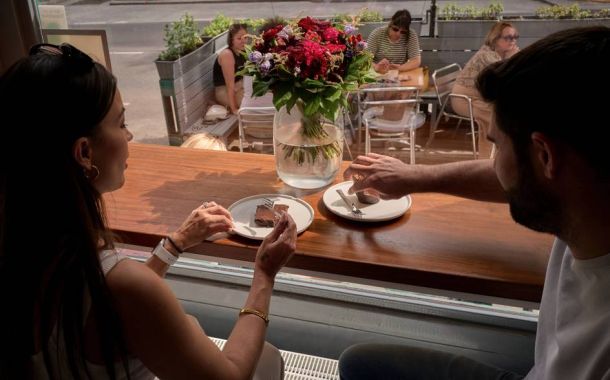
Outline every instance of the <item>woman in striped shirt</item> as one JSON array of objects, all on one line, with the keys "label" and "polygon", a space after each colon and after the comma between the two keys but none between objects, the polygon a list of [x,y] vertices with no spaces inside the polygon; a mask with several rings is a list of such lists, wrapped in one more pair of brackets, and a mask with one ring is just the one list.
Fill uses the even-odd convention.
[{"label": "woman in striped shirt", "polygon": [[421,65],[419,42],[417,34],[414,30],[410,28],[411,22],[411,15],[408,10],[400,10],[395,13],[387,27],[380,27],[372,31],[367,41],[367,50],[371,52],[374,56],[374,61],[373,66],[376,71],[382,74],[390,70],[408,71],[416,68]]}]

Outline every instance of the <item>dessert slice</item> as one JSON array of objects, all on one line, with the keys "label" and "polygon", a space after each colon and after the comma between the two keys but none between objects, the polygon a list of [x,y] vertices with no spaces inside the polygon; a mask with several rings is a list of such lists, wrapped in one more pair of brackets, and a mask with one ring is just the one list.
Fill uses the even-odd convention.
[{"label": "dessert slice", "polygon": [[258,226],[265,227],[272,227],[275,225],[275,221],[280,217],[275,215],[281,211],[286,211],[290,207],[287,205],[278,204],[273,206],[273,210],[272,210],[264,205],[257,205],[255,216],[255,222]]}]

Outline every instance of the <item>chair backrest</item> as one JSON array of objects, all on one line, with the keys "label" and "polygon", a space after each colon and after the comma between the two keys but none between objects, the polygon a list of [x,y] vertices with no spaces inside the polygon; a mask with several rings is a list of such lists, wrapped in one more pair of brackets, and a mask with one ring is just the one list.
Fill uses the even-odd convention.
[{"label": "chair backrest", "polygon": [[458,76],[462,69],[458,63],[454,63],[438,69],[433,72],[432,78],[439,103],[442,105],[449,94],[452,90],[454,84]]},{"label": "chair backrest", "polygon": [[[417,113],[420,101],[418,88],[411,86],[396,86],[392,87],[382,86],[360,88],[360,91],[362,119],[368,124],[371,129],[376,129],[383,130],[389,133],[392,132],[399,133],[408,128],[418,126],[411,126],[411,121],[415,121],[414,117]],[[370,122],[374,119],[374,123]]]},{"label": "chair backrest", "polygon": [[42,29],[43,38],[44,42],[55,44],[68,43],[78,48],[106,67],[110,71],[112,71],[107,38],[105,30],[92,30],[70,29]]},{"label": "chair backrest", "polygon": [[273,121],[275,113],[275,107],[241,107],[238,111],[238,120],[240,132],[240,139],[245,137],[245,134],[258,138],[271,138],[273,135]]}]

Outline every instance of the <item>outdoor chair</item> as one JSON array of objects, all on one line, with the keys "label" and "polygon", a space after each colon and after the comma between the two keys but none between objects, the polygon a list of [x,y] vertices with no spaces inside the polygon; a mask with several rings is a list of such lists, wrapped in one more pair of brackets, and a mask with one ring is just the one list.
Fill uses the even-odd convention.
[{"label": "outdoor chair", "polygon": [[416,136],[416,130],[425,123],[425,115],[419,111],[420,100],[418,87],[397,87],[368,87],[360,89],[359,100],[359,107],[365,128],[365,154],[371,153],[371,141],[385,141],[385,149],[389,148],[391,142],[403,143],[407,141],[410,152],[410,163],[415,164]]},{"label": "outdoor chair", "polygon": [[[441,117],[458,119],[458,127],[461,120],[469,121],[471,131],[472,147],[474,159],[478,159],[477,138],[477,127],[473,116],[472,99],[465,95],[459,94],[455,94],[451,92],[454,84],[458,76],[462,69],[458,63],[454,63],[433,71],[432,78],[440,107],[440,111],[435,121],[431,127],[430,135],[425,147],[429,147],[433,139]],[[451,98],[459,98],[463,99],[468,103],[469,115],[465,116],[457,114],[451,107]]]},{"label": "outdoor chair", "polygon": [[273,121],[275,113],[275,107],[269,107],[243,107],[238,110],[239,146],[240,152],[243,152],[244,147],[249,147],[263,151],[265,147],[273,147]]}]

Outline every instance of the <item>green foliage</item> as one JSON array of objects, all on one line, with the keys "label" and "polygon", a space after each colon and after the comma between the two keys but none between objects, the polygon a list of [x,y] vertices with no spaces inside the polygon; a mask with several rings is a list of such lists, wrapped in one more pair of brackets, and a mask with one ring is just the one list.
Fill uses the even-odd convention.
[{"label": "green foliage", "polygon": [[336,23],[347,23],[352,21],[353,19],[353,17],[347,13],[336,13],[330,20],[331,22]]},{"label": "green foliage", "polygon": [[498,1],[492,1],[489,5],[482,7],[476,7],[475,5],[469,4],[461,6],[455,3],[447,3],[441,10],[439,19],[446,20],[497,20],[501,18],[501,15],[504,10],[503,4]]},{"label": "green foliage", "polygon": [[179,20],[164,26],[164,40],[167,48],[159,55],[159,60],[166,61],[173,61],[195,50],[203,44],[197,25],[192,16],[185,12],[185,15]]},{"label": "green foliage", "polygon": [[603,9],[595,11],[592,11],[581,9],[578,4],[574,4],[570,5],[558,5],[541,7],[536,10],[537,17],[543,19],[577,19],[600,18],[608,18],[610,15],[610,9]]},{"label": "green foliage", "polygon": [[357,18],[358,18],[360,22],[379,22],[383,21],[383,17],[380,12],[376,11],[369,10],[368,8],[364,8],[358,13]]},{"label": "green foliage", "polygon": [[254,19],[252,18],[248,18],[241,21],[241,23],[243,23],[247,25],[249,30],[252,32],[257,32],[267,21],[267,19],[262,18],[258,18]]},{"label": "green foliage", "polygon": [[221,13],[218,13],[210,22],[207,26],[203,28],[202,35],[208,37],[213,37],[223,33],[228,30],[233,23],[233,19],[229,17],[225,16]]}]

